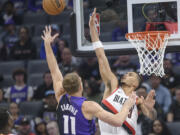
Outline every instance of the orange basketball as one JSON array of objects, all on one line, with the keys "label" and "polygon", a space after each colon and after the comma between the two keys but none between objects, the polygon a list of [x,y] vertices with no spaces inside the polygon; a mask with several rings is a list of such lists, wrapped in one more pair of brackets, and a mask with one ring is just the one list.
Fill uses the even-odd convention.
[{"label": "orange basketball", "polygon": [[51,15],[57,15],[61,13],[64,9],[66,5],[66,4],[65,0],[43,0],[43,3],[42,3],[44,11],[48,14]]}]

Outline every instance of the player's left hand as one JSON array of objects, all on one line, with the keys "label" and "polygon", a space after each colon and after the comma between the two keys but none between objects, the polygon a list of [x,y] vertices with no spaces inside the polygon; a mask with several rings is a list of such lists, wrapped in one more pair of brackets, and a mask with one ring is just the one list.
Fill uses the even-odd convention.
[{"label": "player's left hand", "polygon": [[155,92],[154,90],[151,90],[148,94],[145,100],[144,99],[144,104],[149,110],[153,110],[155,103],[155,98],[154,100]]},{"label": "player's left hand", "polygon": [[44,41],[50,43],[52,43],[54,40],[59,34],[57,32],[56,34],[52,36],[51,34],[52,28],[51,30],[51,26],[46,26],[44,31],[43,32],[44,35],[41,36]]}]

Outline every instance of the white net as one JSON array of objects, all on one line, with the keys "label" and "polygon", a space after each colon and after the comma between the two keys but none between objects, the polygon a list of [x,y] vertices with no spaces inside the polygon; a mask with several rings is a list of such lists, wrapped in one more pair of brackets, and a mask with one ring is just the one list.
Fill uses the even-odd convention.
[{"label": "white net", "polygon": [[169,33],[148,33],[144,34],[136,32],[138,33],[134,34],[127,34],[126,38],[129,40],[136,49],[138,53],[140,65],[140,74],[145,75],[149,75],[154,74],[157,76],[163,77],[165,75],[164,71],[163,62],[165,50],[168,42],[169,34]]}]

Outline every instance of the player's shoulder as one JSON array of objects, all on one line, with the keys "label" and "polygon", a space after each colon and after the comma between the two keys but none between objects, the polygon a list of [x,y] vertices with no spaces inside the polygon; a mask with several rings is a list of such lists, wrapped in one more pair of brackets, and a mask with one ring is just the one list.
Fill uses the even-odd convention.
[{"label": "player's shoulder", "polygon": [[100,106],[99,104],[93,101],[84,101],[82,105],[82,109],[85,111],[89,112],[94,110],[95,109]]}]

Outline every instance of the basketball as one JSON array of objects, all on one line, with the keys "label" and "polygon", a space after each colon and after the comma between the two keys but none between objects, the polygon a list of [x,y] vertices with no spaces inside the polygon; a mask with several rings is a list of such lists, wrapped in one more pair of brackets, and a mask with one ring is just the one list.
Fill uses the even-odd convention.
[{"label": "basketball", "polygon": [[44,11],[48,14],[51,15],[57,15],[61,13],[64,9],[66,5],[66,4],[65,0],[43,0],[43,5],[42,3]]}]

